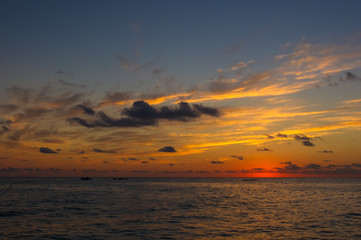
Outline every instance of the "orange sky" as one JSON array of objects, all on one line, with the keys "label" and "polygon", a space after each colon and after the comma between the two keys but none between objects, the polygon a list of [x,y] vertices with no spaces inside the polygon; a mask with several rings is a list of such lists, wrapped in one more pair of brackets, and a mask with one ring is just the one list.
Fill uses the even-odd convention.
[{"label": "orange sky", "polygon": [[[361,177],[361,150],[359,146],[361,129],[361,39],[358,28],[347,16],[341,20],[350,28],[347,34],[329,37],[336,29],[324,24],[318,34],[304,30],[302,22],[319,14],[295,19],[290,16],[281,22],[293,22],[294,28],[285,28],[261,15],[258,25],[252,15],[246,16],[252,27],[232,20],[226,14],[212,36],[208,34],[214,29],[200,21],[194,21],[195,27],[178,21],[172,36],[167,33],[173,29],[169,22],[143,16],[123,15],[118,25],[103,25],[100,19],[98,24],[109,28],[98,28],[84,12],[84,29],[70,8],[68,17],[73,19],[74,25],[58,22],[53,26],[48,21],[50,16],[61,16],[62,10],[57,11],[54,3],[54,9],[48,13],[40,13],[39,18],[24,19],[19,16],[8,14],[4,17],[6,26],[14,31],[4,33],[6,43],[0,49],[6,61],[0,68],[1,87],[0,122],[0,176],[180,177],[310,177],[323,176]],[[249,29],[249,39],[231,29]],[[116,42],[107,42],[112,33],[116,36]],[[56,38],[50,29],[58,29]],[[38,26],[42,26],[45,31],[37,32]],[[326,19],[331,19],[331,14],[322,15]],[[210,16],[204,16],[210,21],[216,21]],[[171,15],[166,15],[165,19],[173,19]],[[182,15],[174,17],[182,21]],[[193,19],[199,19],[194,15],[189,15]]]}]

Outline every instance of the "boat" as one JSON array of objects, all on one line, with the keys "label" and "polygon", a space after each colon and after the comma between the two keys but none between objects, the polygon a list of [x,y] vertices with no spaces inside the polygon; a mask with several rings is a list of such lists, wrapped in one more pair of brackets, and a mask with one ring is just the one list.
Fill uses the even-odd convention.
[{"label": "boat", "polygon": [[120,178],[113,178],[113,180],[128,180],[128,178],[118,177]]},{"label": "boat", "polygon": [[81,177],[81,180],[91,180],[91,178],[87,177]]},{"label": "boat", "polygon": [[248,178],[244,178],[246,179],[242,179],[242,181],[256,181],[256,179]]}]

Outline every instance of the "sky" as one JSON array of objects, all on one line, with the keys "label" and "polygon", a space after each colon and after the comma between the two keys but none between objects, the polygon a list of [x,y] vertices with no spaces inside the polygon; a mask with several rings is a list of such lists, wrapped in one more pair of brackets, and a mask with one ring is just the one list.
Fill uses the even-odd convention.
[{"label": "sky", "polygon": [[50,1],[0,0],[0,176],[77,177],[81,176],[100,177],[361,177],[361,28],[360,1],[231,1],[190,1],[134,0],[130,1],[58,0]]}]

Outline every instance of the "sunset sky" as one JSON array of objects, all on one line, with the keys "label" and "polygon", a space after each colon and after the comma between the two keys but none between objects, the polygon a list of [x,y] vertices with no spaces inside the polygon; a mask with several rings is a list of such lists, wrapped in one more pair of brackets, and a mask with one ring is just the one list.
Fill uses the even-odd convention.
[{"label": "sunset sky", "polygon": [[0,83],[0,176],[185,177],[272,177],[361,176],[361,1],[205,1],[147,1],[143,0],[101,1],[1,0],[0,5]]}]

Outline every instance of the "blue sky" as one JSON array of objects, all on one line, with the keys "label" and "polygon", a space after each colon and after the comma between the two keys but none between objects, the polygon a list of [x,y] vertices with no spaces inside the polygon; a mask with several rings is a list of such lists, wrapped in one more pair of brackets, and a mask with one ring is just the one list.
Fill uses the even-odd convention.
[{"label": "blue sky", "polygon": [[[14,81],[22,81],[34,72],[38,78],[30,81],[48,81],[54,79],[53,73],[60,70],[70,72],[79,76],[77,81],[90,84],[100,81],[109,83],[111,87],[114,82],[122,81],[123,76],[130,77],[119,70],[119,56],[135,61],[141,65],[153,62],[160,68],[165,69],[169,75],[173,76],[186,83],[195,84],[216,76],[216,69],[228,66],[238,61],[257,60],[256,68],[269,67],[269,60],[282,51],[283,44],[299,42],[303,37],[313,42],[336,43],[357,33],[361,16],[358,13],[360,3],[356,1],[347,1],[341,4],[337,1],[122,1],[1,1],[1,29],[2,43],[0,49],[2,57],[1,79],[10,78]],[[136,79],[142,76],[131,76]]]}]

